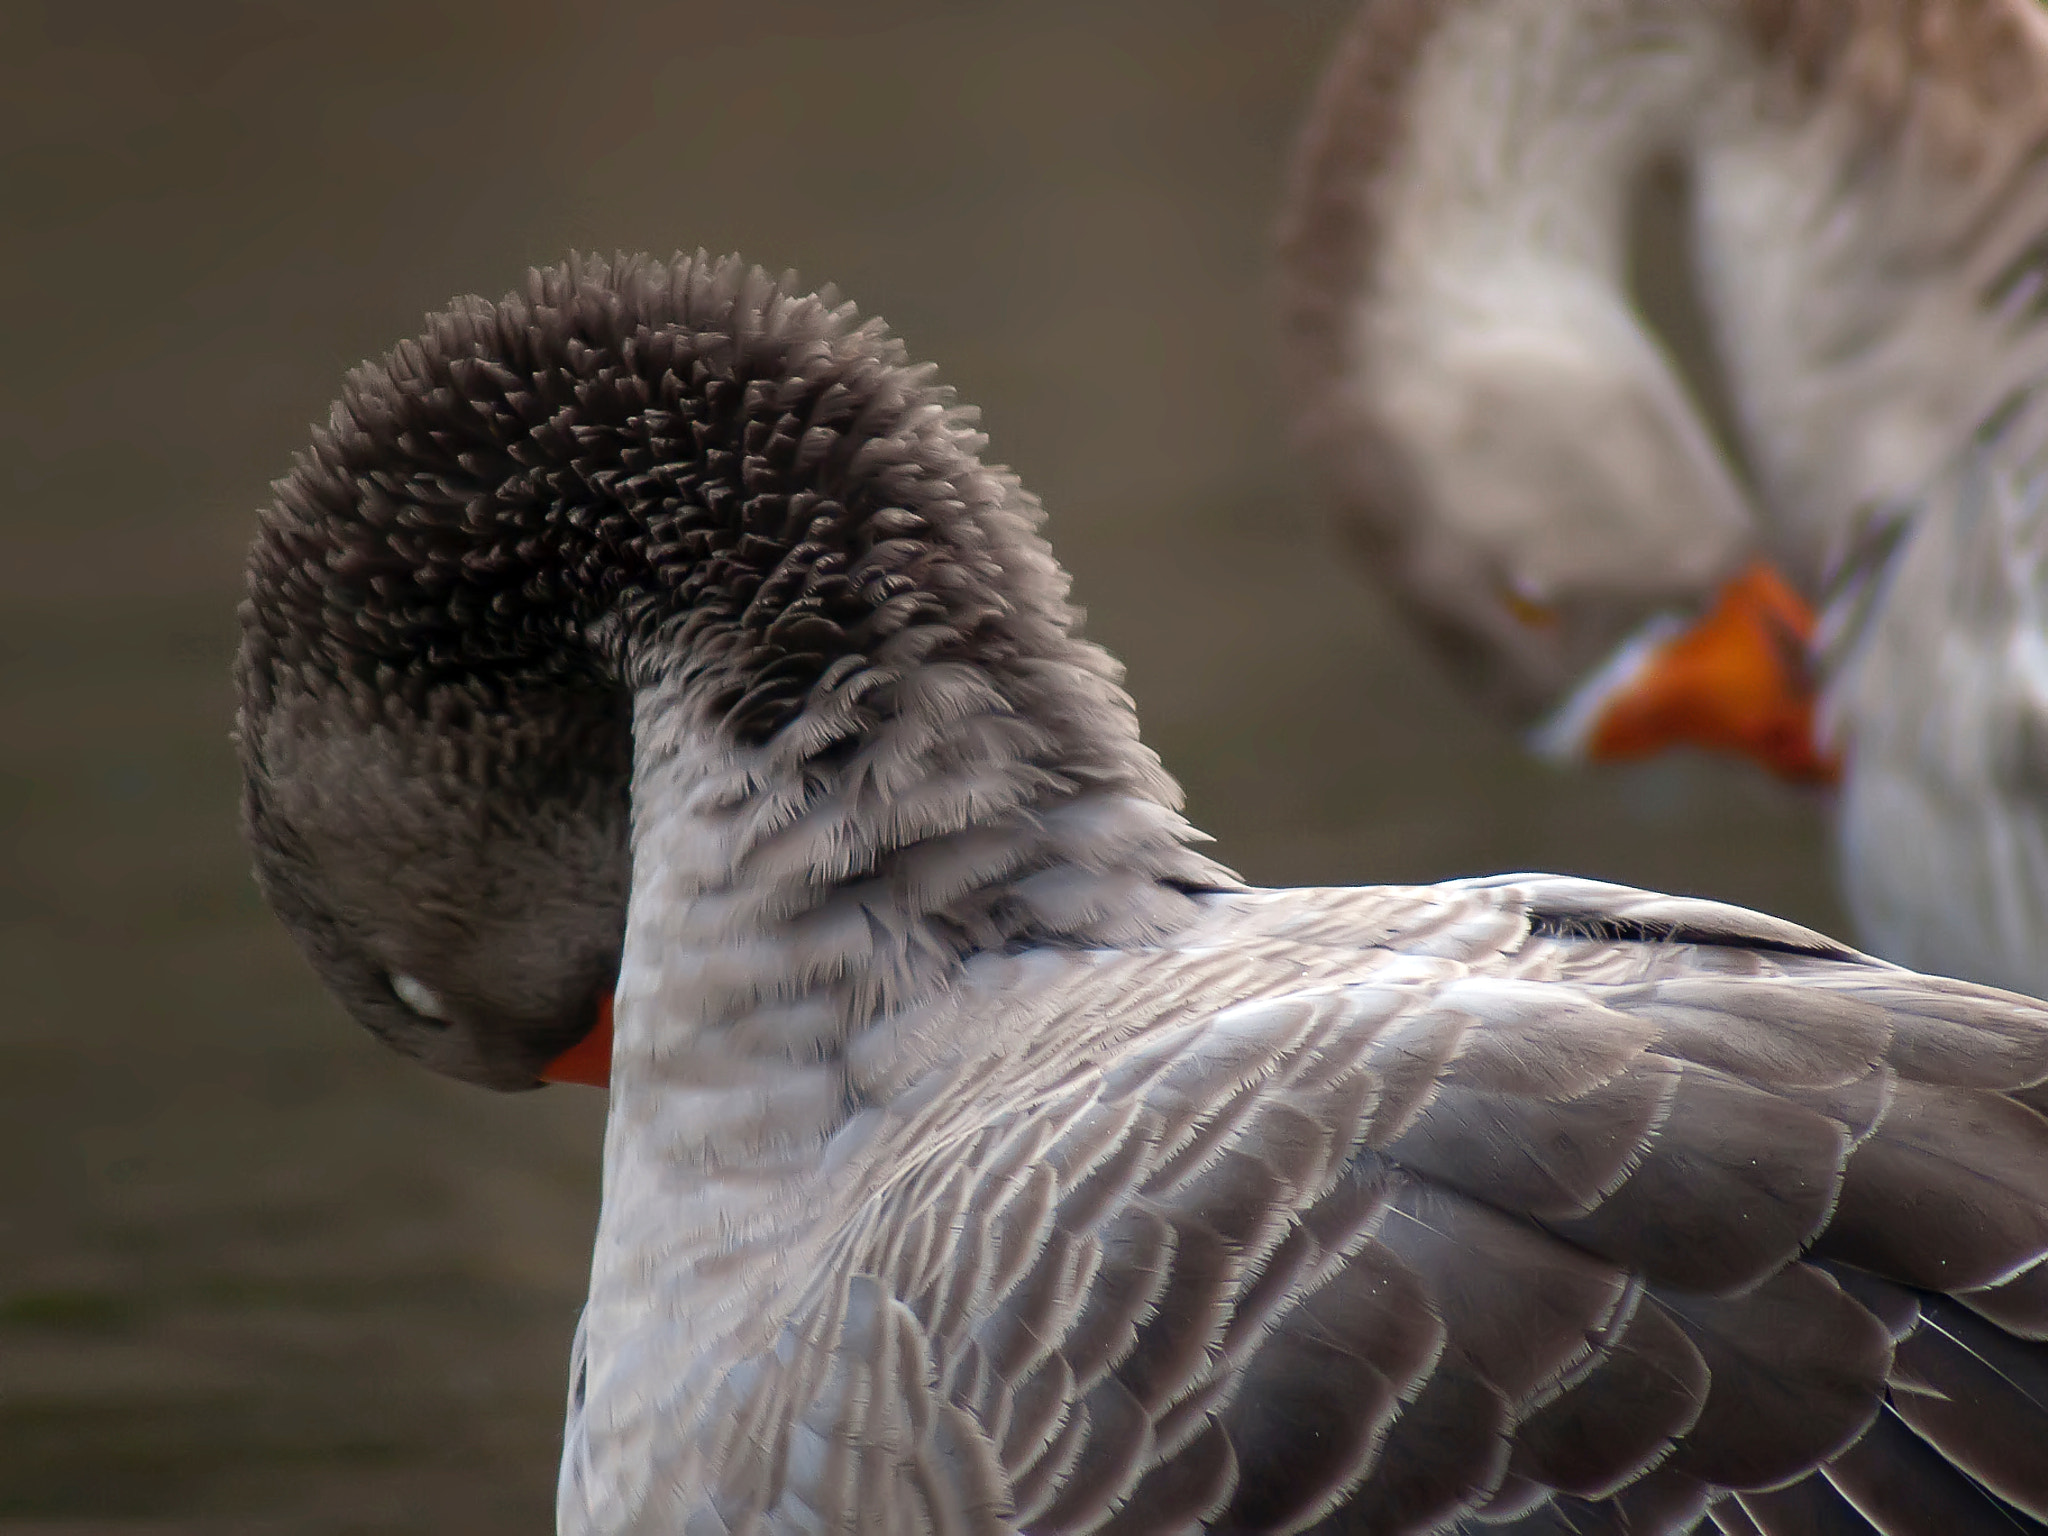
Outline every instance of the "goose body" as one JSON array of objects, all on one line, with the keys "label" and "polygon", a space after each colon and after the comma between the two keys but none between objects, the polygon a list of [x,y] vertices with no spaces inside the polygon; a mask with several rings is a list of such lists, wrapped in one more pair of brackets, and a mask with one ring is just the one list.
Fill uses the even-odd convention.
[{"label": "goose body", "polygon": [[504,1088],[534,1085],[614,999],[603,1205],[572,1377],[558,1516],[563,1532],[1691,1530],[2030,1531],[2048,1517],[2048,1007],[1885,965],[1770,917],[1574,879],[1523,875],[1418,888],[1252,890],[1200,853],[1104,653],[1082,640],[1032,503],[927,374],[847,308],[704,259],[557,268],[496,305],[466,300],[381,364],[365,367],[266,515],[252,555],[238,677],[246,820],[263,889],[330,986],[384,1039],[445,1072]]},{"label": "goose body", "polygon": [[[2048,995],[2048,874],[2042,546],[2048,535],[2040,233],[2048,224],[2048,19],[2031,0],[1488,1],[1440,6],[1372,0],[1329,75],[1304,140],[1288,216],[1289,345],[1306,434],[1353,541],[1488,699],[1569,756],[1600,746],[1602,710],[1638,708],[1650,687],[1660,716],[1634,746],[1686,738],[1745,751],[1803,778],[1839,753],[1843,889],[1864,942],[1896,961]],[[1664,644],[1621,650],[1644,625],[1713,611],[1762,661],[1651,678]],[[1761,555],[1819,611],[1816,682],[1798,656],[1808,631],[1752,606],[1738,623],[1724,598]],[[1699,335],[1688,371],[1650,321],[1652,277],[1679,272]]]}]

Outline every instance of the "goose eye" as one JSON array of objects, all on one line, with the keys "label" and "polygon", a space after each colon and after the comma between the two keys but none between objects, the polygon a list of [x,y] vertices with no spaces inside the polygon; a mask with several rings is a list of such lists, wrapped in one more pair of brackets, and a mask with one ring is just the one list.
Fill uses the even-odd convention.
[{"label": "goose eye", "polygon": [[1498,584],[1497,594],[1503,606],[1514,619],[1525,627],[1536,630],[1549,630],[1557,625],[1560,617],[1556,608],[1519,583],[1504,581]]},{"label": "goose eye", "polygon": [[391,989],[401,1002],[421,1017],[440,1022],[447,1022],[449,1014],[440,996],[417,978],[403,974],[393,974],[389,981]]}]

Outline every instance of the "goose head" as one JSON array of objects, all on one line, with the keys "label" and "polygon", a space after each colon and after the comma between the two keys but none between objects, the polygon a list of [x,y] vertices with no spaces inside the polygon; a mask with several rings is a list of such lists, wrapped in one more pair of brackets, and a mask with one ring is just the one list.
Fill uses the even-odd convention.
[{"label": "goose head", "polygon": [[[1438,324],[1408,295],[1327,322],[1360,330],[1355,371],[1310,403],[1305,436],[1334,496],[1342,535],[1469,687],[1545,755],[1563,761],[1632,759],[1682,744],[1752,756],[1791,778],[1825,778],[1833,769],[1816,736],[1817,693],[1807,651],[1815,621],[1805,600],[1759,551],[1759,529],[1745,492],[1675,368],[1627,302],[1559,261],[1538,257],[1445,304]],[[1330,341],[1316,333],[1303,346],[1321,352]],[[1410,273],[1433,286],[1443,273]]]},{"label": "goose head", "polygon": [[[534,573],[510,515],[500,537],[472,544],[405,503],[406,492],[357,472],[380,435],[410,427],[377,411],[381,379],[360,371],[353,396],[278,490],[250,559],[237,678],[244,828],[260,889],[332,994],[379,1039],[441,1073],[497,1089],[533,1088],[606,1018],[619,964],[629,883],[630,694],[568,642],[578,616],[527,610]],[[476,500],[436,486],[435,510],[457,517]],[[451,639],[450,604],[461,604],[474,631]]]},{"label": "goose head", "polygon": [[[1302,438],[1329,491],[1345,538],[1483,701],[1525,726],[1544,717],[1645,625],[1702,612],[1754,553],[1755,519],[1743,490],[1668,356],[1625,292],[1625,157],[1654,151],[1545,110],[1569,85],[1552,28],[1508,5],[1438,8],[1368,5],[1320,91],[1298,156],[1282,241],[1289,375],[1297,390]],[[1502,105],[1490,93],[1519,73],[1536,85]]]},{"label": "goose head", "polygon": [[244,823],[261,889],[332,992],[373,1034],[438,1071],[499,1089],[606,1076],[612,999],[639,985],[672,1033],[695,1029],[781,1057],[837,1057],[864,1020],[913,1003],[973,952],[1155,929],[1188,904],[1182,887],[1226,880],[1175,812],[1178,790],[1142,744],[1113,660],[1079,637],[1065,577],[1035,530],[1041,512],[1011,476],[981,466],[972,421],[886,331],[830,296],[793,292],[735,261],[572,261],[498,303],[463,300],[382,362],[363,366],[264,514],[250,558],[237,673]]}]

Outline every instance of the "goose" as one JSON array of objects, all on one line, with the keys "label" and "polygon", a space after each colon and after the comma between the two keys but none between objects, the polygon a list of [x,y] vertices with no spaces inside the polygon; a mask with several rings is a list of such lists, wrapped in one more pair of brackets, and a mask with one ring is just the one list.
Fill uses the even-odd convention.
[{"label": "goose", "polygon": [[250,555],[236,674],[244,822],[261,890],[327,986],[369,1031],[434,1070],[499,1090],[572,1079],[608,1085],[601,1211],[572,1368],[557,1515],[563,1533],[824,1531],[1688,1531],[2029,1531],[2048,1527],[2048,1004],[1900,969],[1773,917],[1569,877],[1505,876],[1410,888],[1254,889],[1205,854],[1105,652],[1084,639],[1033,497],[982,454],[974,419],[884,328],[835,296],[704,256],[571,260],[496,302],[461,299],[380,362],[363,365],[263,513]]},{"label": "goose", "polygon": [[2047,330],[2039,322],[2048,256],[2048,17],[2034,0],[1486,0],[1449,5],[1369,0],[1339,51],[1306,124],[1282,221],[1284,351],[1306,452],[1328,490],[1343,534],[1487,705],[1529,730],[1538,751],[1568,761],[1630,757],[1682,742],[1745,754],[1798,781],[1840,781],[1836,828],[1841,883],[1860,942],[1895,962],[2048,996],[2048,585]]}]

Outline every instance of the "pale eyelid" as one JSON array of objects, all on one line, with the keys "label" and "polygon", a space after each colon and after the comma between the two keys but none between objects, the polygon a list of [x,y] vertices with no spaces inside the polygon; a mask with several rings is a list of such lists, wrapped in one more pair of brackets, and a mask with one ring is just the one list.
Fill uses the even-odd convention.
[{"label": "pale eyelid", "polygon": [[394,973],[390,978],[390,989],[407,1007],[424,1018],[447,1023],[448,1011],[440,996],[424,983],[409,975]]},{"label": "pale eyelid", "polygon": [[1541,630],[1555,629],[1560,617],[1557,608],[1513,584],[1503,583],[1499,591],[1500,600],[1510,615],[1525,628]]}]

